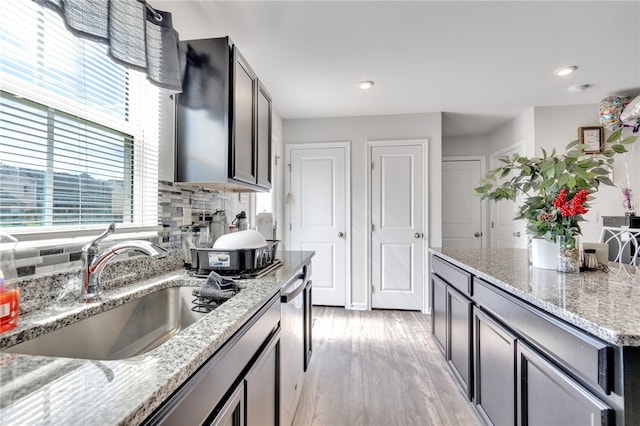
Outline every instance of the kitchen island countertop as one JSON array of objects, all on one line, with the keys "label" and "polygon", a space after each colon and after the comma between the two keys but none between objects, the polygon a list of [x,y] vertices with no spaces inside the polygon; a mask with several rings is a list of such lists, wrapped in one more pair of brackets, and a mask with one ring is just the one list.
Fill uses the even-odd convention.
[{"label": "kitchen island countertop", "polygon": [[[120,360],[100,361],[0,353],[0,421],[3,425],[26,424],[138,424],[146,418],[209,358],[254,314],[289,281],[300,268],[312,258],[314,252],[287,251],[277,253],[283,265],[270,274],[258,279],[238,281],[242,291],[222,305],[156,348],[142,355]],[[10,346],[9,339],[15,340],[13,344],[52,328],[55,322],[69,321],[69,316],[88,316],[84,311],[94,309],[96,304],[84,305],[77,303],[56,312],[52,310],[25,315],[16,329],[0,337],[0,347]],[[200,285],[202,280],[189,277],[185,270],[177,270],[110,292],[105,292],[103,300],[138,297],[169,286]]]},{"label": "kitchen island countertop", "polygon": [[563,273],[552,270],[534,268],[529,265],[527,249],[481,249],[431,248],[430,252],[468,271],[472,274],[565,321],[607,342],[621,346],[640,346],[640,284],[632,278],[638,269],[609,262],[609,273],[600,271],[574,273]]}]

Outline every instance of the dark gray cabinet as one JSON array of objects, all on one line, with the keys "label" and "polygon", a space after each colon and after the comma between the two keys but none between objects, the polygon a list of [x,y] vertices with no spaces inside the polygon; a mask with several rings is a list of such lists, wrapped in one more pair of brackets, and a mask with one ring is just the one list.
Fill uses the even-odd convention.
[{"label": "dark gray cabinet", "polygon": [[175,122],[175,182],[195,184],[199,186],[228,191],[268,190],[271,186],[271,98],[268,93],[238,49],[228,37],[182,41],[180,46],[187,51],[183,92],[176,95]]},{"label": "dark gray cabinet", "polygon": [[518,385],[518,425],[544,426],[563,425],[611,425],[615,423],[613,409],[592,394],[580,384],[534,350],[523,343],[519,343],[517,351]]},{"label": "dark gray cabinet", "polygon": [[257,88],[257,77],[237,48],[233,45],[233,78],[232,115],[233,119],[231,149],[232,165],[230,174],[233,179],[250,184],[256,184],[257,178],[255,135],[255,116],[256,102],[255,95]]},{"label": "dark gray cabinet", "polygon": [[257,175],[257,185],[266,189],[270,189],[272,185],[271,181],[272,171],[271,159],[272,157],[272,99],[260,80],[258,82],[256,120],[256,129],[257,133],[256,137]]},{"label": "dark gray cabinet", "polygon": [[244,391],[244,384],[240,384],[229,398],[228,400],[214,419],[209,422],[205,422],[205,424],[216,426],[245,426],[244,407],[245,392]]},{"label": "dark gray cabinet", "polygon": [[471,399],[473,394],[472,383],[472,367],[471,334],[472,327],[471,316],[472,302],[469,296],[470,287],[469,285],[470,275],[462,272],[454,266],[436,257],[432,257],[431,293],[432,299],[432,331],[433,337],[459,382],[467,398]]},{"label": "dark gray cabinet", "polygon": [[448,354],[447,360],[452,370],[462,386],[467,398],[471,399],[472,395],[472,382],[471,373],[472,369],[471,342],[471,333],[472,301],[451,287],[447,288],[447,306]]},{"label": "dark gray cabinet", "polygon": [[279,370],[280,358],[279,354],[280,342],[279,332],[269,342],[244,379],[246,396],[246,426],[275,426],[279,424]]},{"label": "dark gray cabinet", "polygon": [[515,425],[515,358],[516,337],[499,323],[478,308],[474,306],[474,350],[475,384],[475,404],[478,412],[487,424],[500,425]]},{"label": "dark gray cabinet", "polygon": [[432,332],[434,339],[442,353],[446,356],[446,326],[447,320],[446,315],[447,293],[447,286],[445,282],[437,276],[432,275],[431,284],[432,282],[432,292],[431,296],[432,304]]}]

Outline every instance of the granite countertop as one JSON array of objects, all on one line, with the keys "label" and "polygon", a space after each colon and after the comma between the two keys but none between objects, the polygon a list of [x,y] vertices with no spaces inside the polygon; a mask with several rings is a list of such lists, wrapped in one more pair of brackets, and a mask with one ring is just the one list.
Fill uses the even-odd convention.
[{"label": "granite countertop", "polygon": [[[277,253],[283,265],[270,274],[258,279],[238,281],[241,292],[163,344],[145,354],[121,360],[100,361],[0,353],[0,423],[4,425],[25,424],[138,424],[148,416],[210,357],[254,314],[291,279],[299,268],[311,259],[313,252],[286,251]],[[18,325],[15,329],[0,335],[0,349],[57,328],[59,324],[72,322],[149,293],[171,286],[200,285],[203,280],[189,277],[185,270],[176,270],[103,294],[103,301],[86,305],[78,303],[22,316]]]},{"label": "granite countertop", "polygon": [[600,338],[607,342],[622,346],[640,346],[640,277],[637,268],[609,262],[610,273],[599,271],[575,273],[563,273],[552,270],[534,268],[529,265],[527,249],[477,249],[431,248],[430,252],[467,270],[473,274],[567,322]]}]

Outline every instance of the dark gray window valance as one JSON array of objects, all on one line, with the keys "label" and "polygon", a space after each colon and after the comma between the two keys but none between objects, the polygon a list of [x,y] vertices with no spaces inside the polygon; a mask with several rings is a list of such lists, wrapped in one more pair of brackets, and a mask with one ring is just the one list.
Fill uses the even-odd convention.
[{"label": "dark gray window valance", "polygon": [[37,3],[54,9],[62,16],[68,28],[78,36],[94,39],[108,44],[110,56],[116,61],[128,67],[146,72],[148,78],[152,83],[176,92],[182,92],[181,73],[179,51],[179,36],[173,27],[170,13],[154,9],[143,0],[33,0]]}]

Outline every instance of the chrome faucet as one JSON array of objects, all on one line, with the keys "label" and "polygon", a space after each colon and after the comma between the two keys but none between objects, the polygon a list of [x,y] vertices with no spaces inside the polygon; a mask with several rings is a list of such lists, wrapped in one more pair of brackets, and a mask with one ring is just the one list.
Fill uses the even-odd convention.
[{"label": "chrome faucet", "polygon": [[129,240],[115,243],[115,244],[101,253],[99,251],[99,242],[111,234],[115,232],[115,225],[113,222],[103,233],[91,242],[84,246],[82,250],[83,271],[81,295],[81,301],[84,303],[92,302],[99,299],[101,291],[100,280],[101,273],[105,267],[116,255],[129,251],[138,251],[155,258],[161,258],[169,255],[167,250],[153,243],[143,240]]}]

